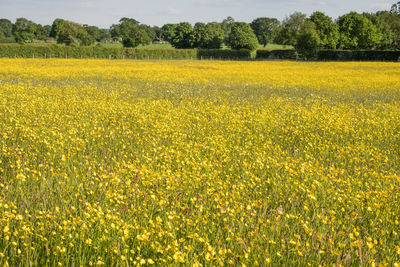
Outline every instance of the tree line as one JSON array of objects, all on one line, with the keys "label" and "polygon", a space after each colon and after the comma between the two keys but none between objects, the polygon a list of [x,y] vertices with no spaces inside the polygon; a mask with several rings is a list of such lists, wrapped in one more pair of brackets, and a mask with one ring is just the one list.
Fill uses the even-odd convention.
[{"label": "tree line", "polygon": [[152,43],[162,43],[167,42],[176,48],[193,48],[218,49],[225,45],[233,49],[244,49],[255,50],[260,44],[265,46],[270,43],[293,46],[306,57],[314,54],[317,49],[374,49],[378,50],[393,49],[400,50],[400,1],[396,4],[393,4],[390,10],[373,13],[363,13],[351,12],[341,16],[335,20],[321,12],[317,11],[309,16],[299,12],[295,12],[281,21],[275,18],[262,17],[254,19],[251,23],[237,22],[232,17],[228,17],[221,22],[197,23],[192,26],[188,21],[175,24],[166,24],[161,27],[143,24],[132,18],[121,18],[118,24],[114,24],[108,29],[102,29],[96,26],[84,25],[74,22],[58,18],[53,21],[52,25],[44,25],[38,24],[25,18],[19,18],[13,23],[7,19],[0,19],[0,42],[7,42],[28,43],[38,40],[46,41],[53,40],[60,44],[89,46],[97,42],[121,42],[124,47],[135,47]]}]

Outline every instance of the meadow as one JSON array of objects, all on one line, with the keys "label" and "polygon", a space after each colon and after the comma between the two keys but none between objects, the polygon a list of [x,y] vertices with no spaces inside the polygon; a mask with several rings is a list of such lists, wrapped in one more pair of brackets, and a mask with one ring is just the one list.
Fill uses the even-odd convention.
[{"label": "meadow", "polygon": [[400,266],[400,67],[399,63],[265,62],[200,61],[143,61],[55,59],[0,59],[0,266],[137,266],[141,265],[212,266],[333,266]]}]

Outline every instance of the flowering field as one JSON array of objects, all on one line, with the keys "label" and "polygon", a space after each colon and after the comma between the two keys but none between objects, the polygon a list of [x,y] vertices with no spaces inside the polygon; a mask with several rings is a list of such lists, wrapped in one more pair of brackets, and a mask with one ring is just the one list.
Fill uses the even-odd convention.
[{"label": "flowering field", "polygon": [[210,266],[221,265],[343,265],[400,266],[400,65],[395,63],[317,63],[277,62],[143,61],[0,59],[0,266],[160,265]]}]

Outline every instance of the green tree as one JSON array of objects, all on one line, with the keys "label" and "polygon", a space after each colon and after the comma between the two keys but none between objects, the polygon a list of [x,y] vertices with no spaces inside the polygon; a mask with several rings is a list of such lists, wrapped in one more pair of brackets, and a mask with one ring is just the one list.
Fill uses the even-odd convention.
[{"label": "green tree", "polygon": [[177,26],[177,24],[166,24],[161,27],[160,39],[163,39],[161,40],[169,42],[171,43],[171,41],[175,33],[175,29]]},{"label": "green tree", "polygon": [[90,46],[94,44],[95,42],[95,41],[94,37],[85,31],[81,31],[77,36],[77,37],[79,40],[81,46]]},{"label": "green tree", "polygon": [[90,26],[86,24],[83,25],[83,26],[87,33],[90,37],[84,37],[87,38],[92,39],[96,41],[100,41],[100,29],[96,26]]},{"label": "green tree", "polygon": [[326,15],[322,12],[316,11],[310,16],[309,20],[314,23],[316,32],[318,36],[320,48],[329,49],[336,49],[339,42],[339,32],[338,25],[333,22],[332,18]]},{"label": "green tree", "polygon": [[140,27],[140,29],[146,32],[150,40],[150,42],[154,41],[156,38],[156,33],[153,28],[153,27],[150,26],[145,24],[142,24],[138,27]]},{"label": "green tree", "polygon": [[[378,25],[378,30],[379,28],[382,32],[383,36],[381,43],[381,47],[382,46],[382,44],[385,46],[381,48],[394,49],[400,49],[400,16],[394,13],[393,13],[386,11],[381,11],[376,13],[376,15],[380,21]],[[386,45],[389,37],[391,41],[389,46]],[[381,29],[383,28],[384,30]]]},{"label": "green tree", "polygon": [[318,32],[316,28],[316,26],[311,20],[307,20],[304,24],[302,28],[297,36],[296,44],[295,48],[300,58],[306,60],[312,60],[316,58],[317,56],[318,49],[320,45],[320,40]]},{"label": "green tree", "polygon": [[49,36],[56,39],[58,38],[59,29],[61,25],[64,21],[63,19],[58,18],[54,20],[52,24],[50,34]]},{"label": "green tree", "polygon": [[186,22],[182,22],[182,23],[177,24],[174,30],[174,33],[170,41],[172,46],[179,49],[183,49],[192,48],[194,44],[193,28],[190,23]]},{"label": "green tree", "polygon": [[232,26],[229,34],[227,40],[227,44],[233,49],[244,49],[255,50],[258,46],[258,42],[257,38],[249,24],[242,22],[235,22]]},{"label": "green tree", "polygon": [[35,39],[40,40],[46,40],[49,36],[48,37],[48,32],[46,30],[41,24],[37,24],[36,26],[35,33]]},{"label": "green tree", "polygon": [[369,19],[362,15],[355,12],[351,12],[338,18],[338,22],[340,35],[340,47],[347,49],[369,49],[373,48],[378,45],[382,38],[382,34],[378,30],[376,27]]},{"label": "green tree", "polygon": [[235,21],[233,18],[234,17],[228,16],[227,18],[222,21],[221,26],[224,32],[225,37],[227,38],[231,30],[232,26]]},{"label": "green tree", "polygon": [[7,38],[9,37],[13,37],[12,31],[13,27],[13,25],[11,21],[3,18],[4,19],[0,19],[0,34],[4,34],[2,35]]},{"label": "green tree", "polygon": [[122,43],[124,47],[136,47],[141,44],[144,45],[151,43],[151,40],[146,31],[140,27],[140,25],[138,21],[134,19],[125,17],[120,19],[119,24],[112,25],[111,30],[111,36],[115,39],[122,39]]},{"label": "green tree", "polygon": [[19,43],[31,42],[34,38],[37,25],[33,22],[25,18],[18,18],[13,26],[12,32],[15,37],[16,41]]},{"label": "green tree", "polygon": [[109,29],[99,29],[99,41],[107,41],[111,39],[111,34]]},{"label": "green tree", "polygon": [[261,17],[252,21],[250,25],[257,37],[259,43],[266,47],[267,44],[272,42],[274,38],[279,27],[280,23],[276,18],[271,18]]},{"label": "green tree", "polygon": [[[378,12],[374,14],[372,13],[363,13],[362,15],[371,21],[381,35],[382,37],[377,45],[377,48],[382,49],[388,49],[392,48],[394,39],[395,37],[388,22],[380,15],[384,12]],[[386,12],[387,14],[387,11],[383,11]]]},{"label": "green tree", "polygon": [[297,38],[303,28],[306,21],[306,14],[305,14],[298,12],[294,12],[294,13],[284,19],[280,27],[279,28],[275,37],[275,42],[279,44],[286,45],[291,45],[295,46],[296,44]]},{"label": "green tree", "polygon": [[86,38],[87,33],[83,26],[77,23],[65,20],[64,19],[60,25],[58,25],[57,42],[63,44],[70,45],[74,43],[78,43],[80,38]]},{"label": "green tree", "polygon": [[210,49],[220,49],[224,40],[224,32],[221,27],[219,23],[215,22],[214,22],[206,24],[202,23],[196,23],[194,27],[194,34],[193,32],[194,40],[194,46],[199,48]]}]

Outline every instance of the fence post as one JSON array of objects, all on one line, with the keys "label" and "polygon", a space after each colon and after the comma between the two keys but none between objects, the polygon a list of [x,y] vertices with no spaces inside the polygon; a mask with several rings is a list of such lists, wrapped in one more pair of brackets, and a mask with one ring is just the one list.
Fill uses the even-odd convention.
[{"label": "fence post", "polygon": [[34,60],[35,56],[34,58],[34,53],[33,53],[32,57]]},{"label": "fence post", "polygon": [[111,55],[109,55],[109,60],[111,60]]}]

